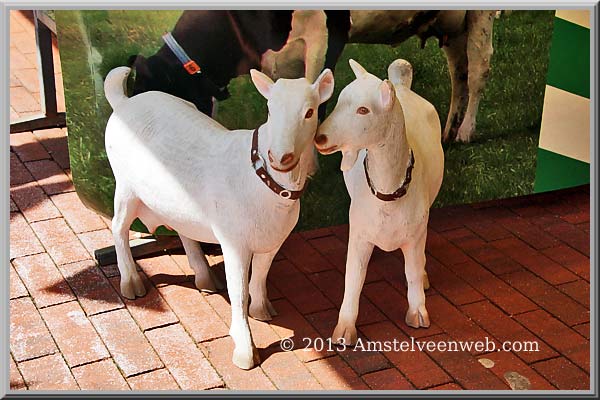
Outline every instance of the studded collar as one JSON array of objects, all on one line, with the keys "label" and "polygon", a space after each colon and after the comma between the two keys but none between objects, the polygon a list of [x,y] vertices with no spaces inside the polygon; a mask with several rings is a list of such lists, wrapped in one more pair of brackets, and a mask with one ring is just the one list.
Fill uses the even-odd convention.
[{"label": "studded collar", "polygon": [[387,202],[397,200],[406,195],[408,188],[412,178],[412,172],[414,165],[415,161],[414,156],[412,149],[410,149],[410,154],[409,163],[406,172],[405,178],[401,186],[397,190],[392,193],[382,193],[376,190],[373,185],[368,172],[368,152],[364,159],[363,164],[367,182],[370,189],[373,194],[379,199]]},{"label": "studded collar", "polygon": [[304,187],[299,190],[289,190],[277,183],[273,177],[271,177],[266,168],[264,160],[259,153],[258,146],[258,128],[256,128],[253,133],[251,151],[251,157],[252,165],[257,175],[266,186],[276,194],[285,199],[292,200],[298,200],[307,187],[308,181],[306,181]]}]

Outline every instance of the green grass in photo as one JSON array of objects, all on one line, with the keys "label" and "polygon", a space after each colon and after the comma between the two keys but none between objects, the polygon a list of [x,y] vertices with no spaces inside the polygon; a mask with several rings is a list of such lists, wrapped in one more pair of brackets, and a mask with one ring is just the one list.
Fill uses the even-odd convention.
[{"label": "green grass in photo", "polygon": [[[477,119],[477,133],[470,144],[444,144],[446,158],[444,182],[434,207],[522,195],[533,192],[537,151],[554,11],[524,11],[518,10],[495,20],[493,39],[494,52],[489,80],[483,94]],[[102,79],[111,68],[125,63],[131,54],[151,55],[162,45],[160,37],[164,31],[170,29],[180,15],[180,11],[60,11],[56,12],[66,95],[70,153],[74,180],[78,193],[85,203],[109,216],[112,212],[112,197],[114,182],[104,151],[104,128],[111,111],[103,96]],[[418,39],[413,38],[398,46],[353,44],[347,45],[335,69],[335,92],[327,107],[331,111],[342,88],[354,79],[347,60],[356,59],[369,71],[382,78],[386,77],[388,65],[397,58],[404,58],[414,66],[413,90],[431,102],[438,110],[443,128],[448,113],[451,91],[446,59],[436,40],[430,39],[422,50]],[[320,158],[320,168],[302,199],[301,215],[297,230],[347,223],[349,200],[339,167],[340,154]],[[233,96],[219,104],[217,120],[230,129],[253,128],[266,121],[266,102],[258,93],[246,75],[233,80],[228,88]]]}]

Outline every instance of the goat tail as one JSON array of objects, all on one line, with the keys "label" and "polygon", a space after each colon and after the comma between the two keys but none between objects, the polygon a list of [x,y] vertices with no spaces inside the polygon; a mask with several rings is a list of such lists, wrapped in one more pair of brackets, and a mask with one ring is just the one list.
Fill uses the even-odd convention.
[{"label": "goat tail", "polygon": [[396,86],[402,85],[410,89],[412,82],[413,73],[413,69],[410,63],[403,59],[397,59],[391,63],[388,68],[388,76],[391,82]]},{"label": "goat tail", "polygon": [[104,87],[105,97],[113,109],[113,110],[124,100],[128,98],[126,92],[126,85],[127,79],[131,71],[131,68],[122,66],[112,69],[105,78]]}]

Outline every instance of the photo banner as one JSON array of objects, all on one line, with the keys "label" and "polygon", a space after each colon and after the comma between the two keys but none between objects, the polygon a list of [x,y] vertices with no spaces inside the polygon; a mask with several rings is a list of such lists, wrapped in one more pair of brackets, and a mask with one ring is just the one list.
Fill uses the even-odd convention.
[{"label": "photo banner", "polygon": [[590,20],[589,10],[557,10],[555,16],[541,125],[534,192],[543,192],[581,185],[589,183],[590,153]]}]

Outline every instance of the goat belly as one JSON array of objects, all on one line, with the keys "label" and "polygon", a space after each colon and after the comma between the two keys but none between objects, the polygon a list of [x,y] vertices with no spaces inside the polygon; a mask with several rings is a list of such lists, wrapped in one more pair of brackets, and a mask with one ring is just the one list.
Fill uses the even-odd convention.
[{"label": "goat belly", "polygon": [[251,133],[247,131],[228,131],[184,102],[167,94],[156,92],[147,92],[129,99],[109,120],[106,139],[107,153],[117,181],[126,184],[143,204],[146,219],[153,225],[168,225],[181,234],[198,241],[213,242],[223,235],[236,242],[242,242],[256,252],[267,252],[273,250],[282,243],[297,223],[300,203],[282,199],[267,188],[256,175],[250,164]]}]

